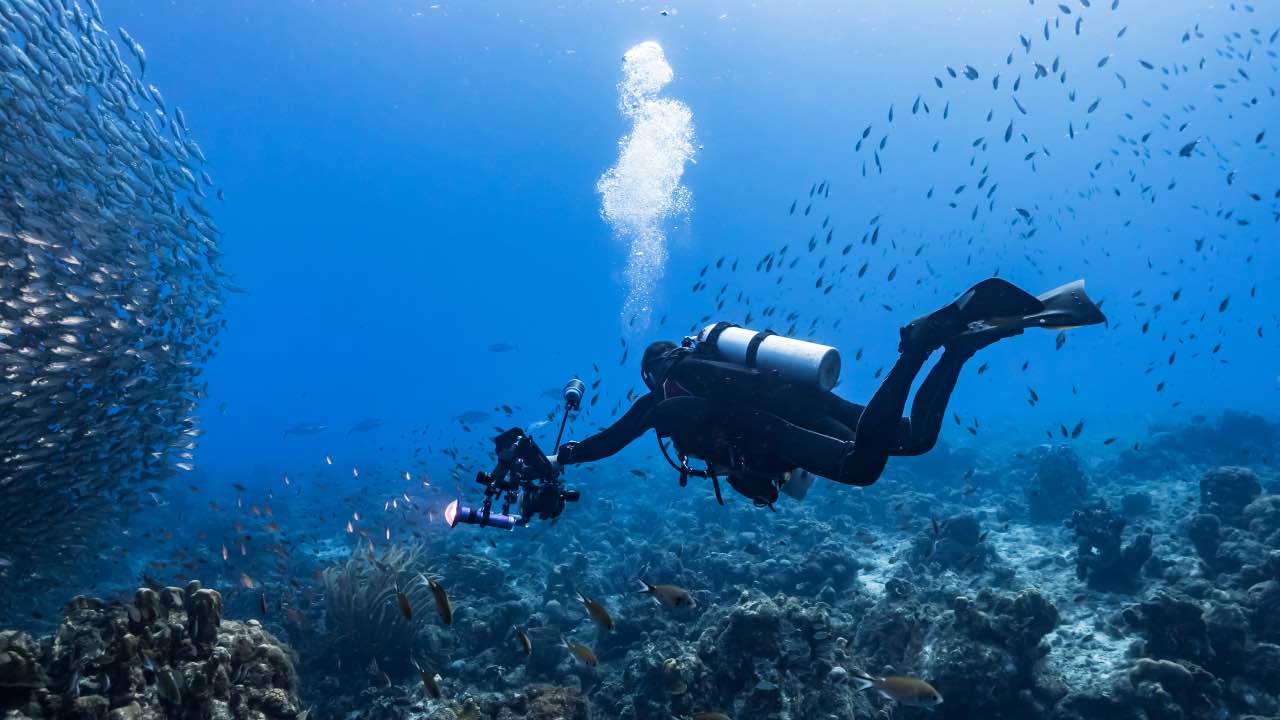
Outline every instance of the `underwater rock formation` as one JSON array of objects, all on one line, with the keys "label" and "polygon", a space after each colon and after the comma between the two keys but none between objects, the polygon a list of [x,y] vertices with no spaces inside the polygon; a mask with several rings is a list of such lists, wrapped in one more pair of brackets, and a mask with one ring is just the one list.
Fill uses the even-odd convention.
[{"label": "underwater rock formation", "polygon": [[1261,494],[1261,484],[1256,474],[1248,468],[1225,466],[1206,472],[1200,483],[1200,514],[1216,515],[1224,524],[1239,526],[1244,525],[1244,509]]},{"label": "underwater rock formation", "polygon": [[144,720],[181,717],[239,720],[297,720],[305,716],[297,699],[297,684],[291,652],[255,620],[243,622],[221,619],[222,596],[193,582],[186,588],[140,589],[130,603],[111,606],[96,598],[75,597],[53,636],[37,640],[24,633],[0,631],[0,715],[9,720],[28,718],[107,718],[111,720]]},{"label": "underwater rock formation", "polygon": [[1064,446],[1040,446],[1032,456],[1036,463],[1036,470],[1028,491],[1028,504],[1031,520],[1040,523],[1053,523],[1062,521],[1088,501],[1088,481],[1080,467],[1079,457],[1071,448]]},{"label": "underwater rock formation", "polygon": [[1188,524],[1188,534],[1194,548],[1201,559],[1210,567],[1215,567],[1220,564],[1218,553],[1221,542],[1221,522],[1216,515],[1204,514],[1197,514],[1191,518]]},{"label": "underwater rock formation", "polygon": [[661,704],[652,700],[653,694],[637,692],[620,705],[606,709],[606,716],[633,718],[684,716],[720,709],[736,720],[762,720],[779,717],[866,717],[872,714],[868,696],[859,693],[847,675],[861,666],[848,642],[854,631],[853,618],[822,603],[781,595],[771,597],[744,590],[735,604],[709,611],[695,643],[684,652],[672,652],[655,664],[644,659],[645,652],[628,658],[628,663],[643,662],[652,681],[647,685],[662,692]]},{"label": "underwater rock formation", "polygon": [[1157,659],[1184,660],[1204,665],[1212,661],[1214,656],[1202,606],[1190,598],[1167,592],[1161,592],[1149,599],[1131,606],[1123,612],[1122,617],[1125,623],[1139,631],[1144,639],[1139,649],[1140,655]]},{"label": "underwater rock formation", "polygon": [[493,692],[469,694],[457,700],[448,699],[439,701],[430,698],[419,687],[394,685],[369,689],[350,702],[359,709],[339,708],[329,715],[352,720],[515,720],[589,720],[589,706],[580,688],[533,684],[517,691],[499,693]]},{"label": "underwater rock formation", "polygon": [[937,710],[946,718],[981,717],[1039,717],[1055,698],[1053,689],[1038,684],[1036,671],[1039,662],[1050,650],[1041,640],[1058,624],[1059,615],[1055,606],[1037,590],[1029,589],[1015,595],[999,595],[983,589],[975,598],[959,596],[930,633],[922,654],[922,675],[929,678],[946,700]]},{"label": "underwater rock formation", "polygon": [[895,578],[886,583],[885,596],[864,614],[854,639],[854,645],[869,663],[868,672],[876,672],[883,667],[903,668],[911,665],[922,648],[934,618],[934,609],[915,598],[916,588],[906,580]]},{"label": "underwater rock formation", "polygon": [[1121,498],[1120,507],[1121,514],[1130,518],[1143,515],[1150,511],[1152,507],[1152,499],[1150,495],[1146,493],[1136,493],[1132,492],[1126,494]]},{"label": "underwater rock formation", "polygon": [[1066,525],[1074,530],[1077,545],[1076,568],[1078,578],[1086,581],[1091,589],[1109,591],[1133,591],[1139,583],[1143,566],[1152,556],[1152,533],[1148,530],[1137,532],[1127,546],[1122,544],[1125,519],[1112,513],[1100,500],[1096,505],[1084,510],[1077,510]]},{"label": "underwater rock formation", "polygon": [[[1199,415],[1189,423],[1176,425],[1152,426],[1152,438],[1146,443],[1145,454],[1149,458],[1167,458],[1174,455],[1180,463],[1192,462],[1200,464],[1221,462],[1224,457],[1249,457],[1280,444],[1280,425],[1252,412],[1227,409],[1214,421]],[[1132,453],[1139,457],[1145,453]]]},{"label": "underwater rock formation", "polygon": [[911,549],[912,564],[931,563],[945,569],[979,571],[985,567],[990,547],[984,543],[985,537],[978,519],[971,513],[949,518],[939,523],[936,536],[932,529],[923,531],[916,538]]}]

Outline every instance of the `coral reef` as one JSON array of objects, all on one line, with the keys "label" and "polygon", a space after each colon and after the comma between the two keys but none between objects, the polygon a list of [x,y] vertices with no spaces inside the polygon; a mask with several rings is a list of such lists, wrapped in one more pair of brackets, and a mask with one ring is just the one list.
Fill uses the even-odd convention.
[{"label": "coral reef", "polygon": [[326,616],[330,630],[334,633],[336,649],[364,668],[370,661],[377,661],[385,667],[407,667],[414,638],[414,626],[402,614],[398,606],[397,592],[404,592],[412,608],[417,608],[419,612],[429,612],[434,603],[426,584],[408,574],[417,561],[421,550],[416,546],[389,546],[380,559],[363,549],[356,549],[344,563],[326,569],[323,575]]},{"label": "coral reef", "polygon": [[[521,536],[465,530],[425,533],[421,543],[370,552],[363,539],[355,552],[336,543],[293,563],[287,581],[222,596],[206,588],[145,587],[121,606],[78,600],[56,635],[44,641],[19,632],[0,632],[0,707],[22,717],[175,717],[179,708],[169,698],[208,704],[210,717],[290,717],[303,702],[313,720],[635,720],[687,718],[716,710],[735,720],[850,717],[1021,720],[1213,720],[1280,717],[1280,512],[1268,467],[1195,469],[1138,479],[1108,462],[1084,466],[1072,451],[1046,447],[1009,455],[928,494],[914,469],[889,475],[870,492],[816,486],[805,505],[781,504],[777,513],[761,512],[739,499],[722,508],[674,487],[652,489],[653,501],[626,512],[580,512]],[[902,706],[874,691],[858,691],[853,673],[922,677],[945,701],[929,711]],[[1037,486],[1065,488],[1079,504],[1057,522],[1031,521],[1020,501],[1023,481],[1035,473]],[[668,608],[635,591],[635,576],[688,588],[696,606]],[[418,572],[443,581],[458,608],[449,627],[440,622]],[[258,625],[224,619],[248,611],[288,638],[298,653],[296,682],[288,653]],[[578,591],[599,601],[612,614],[613,630],[598,626],[575,598]],[[126,663],[115,659],[126,634],[148,650]],[[588,646],[599,662],[588,666],[565,649],[566,639]],[[394,594],[405,591],[414,617],[406,621]],[[287,584],[313,575],[320,582],[294,593]],[[527,652],[515,636],[514,625],[530,640]]]},{"label": "coral reef", "polygon": [[95,598],[78,597],[71,601],[54,636],[38,640],[17,631],[0,631],[0,715],[9,720],[28,718],[107,718],[111,720],[144,720],[180,717],[238,720],[297,720],[304,717],[297,696],[297,682],[290,650],[257,623],[221,619],[222,596],[194,581],[185,588],[140,589],[130,603],[109,605]]},{"label": "coral reef", "polygon": [[931,527],[918,535],[911,549],[912,564],[933,564],[940,568],[962,571],[980,571],[985,567],[991,548],[984,542],[985,538],[979,519],[970,513],[949,518],[939,523],[936,535]]},{"label": "coral reef", "polygon": [[1066,446],[1040,446],[1033,455],[1036,468],[1027,494],[1030,516],[1033,522],[1053,523],[1062,521],[1088,501],[1088,481],[1081,468],[1079,458],[1075,451]]},{"label": "coral reef", "polygon": [[1041,706],[1050,704],[1055,690],[1038,685],[1036,670],[1039,662],[1050,650],[1041,641],[1058,623],[1059,615],[1055,606],[1036,590],[1025,590],[1015,595],[999,595],[983,590],[974,599],[958,596],[930,633],[922,652],[920,668],[946,699],[940,713],[948,718],[1001,716],[1033,717],[1042,714]]},{"label": "coral reef", "polygon": [[1158,659],[1184,660],[1203,665],[1213,660],[1214,654],[1202,606],[1190,598],[1165,592],[1127,608],[1121,616],[1125,623],[1139,631],[1144,638],[1135,650],[1143,656]]},{"label": "coral reef", "polygon": [[1127,493],[1121,498],[1120,507],[1121,514],[1126,517],[1131,518],[1143,515],[1149,512],[1152,508],[1153,504],[1151,495],[1147,493],[1132,493]]},{"label": "coral reef", "polygon": [[1256,474],[1248,468],[1226,466],[1212,470],[1205,474],[1200,483],[1200,510],[1202,514],[1215,515],[1225,524],[1240,526],[1244,524],[1244,509],[1261,494],[1261,484]]},{"label": "coral reef", "polygon": [[1152,556],[1152,533],[1148,530],[1137,532],[1127,546],[1122,544],[1125,519],[1112,513],[1102,501],[1087,509],[1076,511],[1066,525],[1074,530],[1077,545],[1076,567],[1078,579],[1086,580],[1089,588],[1107,591],[1132,591],[1138,586],[1143,566]]}]

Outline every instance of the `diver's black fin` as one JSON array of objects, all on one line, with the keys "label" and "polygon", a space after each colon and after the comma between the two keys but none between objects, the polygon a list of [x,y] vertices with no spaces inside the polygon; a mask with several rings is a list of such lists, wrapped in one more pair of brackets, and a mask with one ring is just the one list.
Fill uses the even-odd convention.
[{"label": "diver's black fin", "polygon": [[971,354],[1001,339],[1020,334],[1028,328],[1057,329],[1061,330],[1105,322],[1106,318],[1098,307],[1084,292],[1084,280],[1077,280],[1044,293],[1035,299],[1038,309],[1021,315],[991,316],[969,323],[968,329],[945,342],[947,349]]},{"label": "diver's black fin", "polygon": [[1014,335],[1026,328],[1065,329],[1105,322],[1107,318],[1085,292],[1083,280],[1076,280],[1042,294],[1034,299],[1038,307],[1018,315],[1005,315],[993,314],[970,323],[969,329],[962,335],[975,334],[985,334],[1004,331]]},{"label": "diver's black fin", "polygon": [[1012,319],[1020,320],[1029,315],[1044,312],[1044,302],[1009,282],[999,278],[988,278],[976,284],[951,303],[930,314],[917,319],[901,329],[900,352],[911,350],[929,352],[970,331],[991,326]]},{"label": "diver's black fin", "polygon": [[1026,327],[1040,327],[1048,329],[1063,329],[1103,323],[1107,319],[1100,309],[1085,293],[1084,280],[1080,279],[1049,291],[1039,296],[1038,300],[1044,305],[1045,310],[1025,318]]}]

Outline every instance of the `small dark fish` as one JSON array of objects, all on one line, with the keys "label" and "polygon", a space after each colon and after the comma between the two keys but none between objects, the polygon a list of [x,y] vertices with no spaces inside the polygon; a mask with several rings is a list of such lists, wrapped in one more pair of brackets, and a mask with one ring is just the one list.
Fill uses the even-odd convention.
[{"label": "small dark fish", "polygon": [[903,705],[918,707],[933,707],[943,702],[941,694],[928,683],[917,678],[907,677],[876,677],[855,673],[850,673],[860,691],[871,688],[877,691],[884,697]]},{"label": "small dark fish", "polygon": [[581,603],[588,614],[598,625],[608,631],[612,631],[615,627],[613,619],[605,607],[597,601],[583,595],[579,591],[576,595],[577,600]]},{"label": "small dark fish", "polygon": [[451,625],[453,620],[453,607],[443,587],[436,581],[420,575],[428,585],[435,599],[437,611],[441,619],[446,626]]},{"label": "small dark fish", "polygon": [[303,436],[319,434],[327,429],[327,425],[300,423],[284,430],[282,437],[286,438],[292,435],[299,436]]},{"label": "small dark fish", "polygon": [[413,613],[410,602],[406,594],[402,591],[397,589],[396,594],[396,599],[400,611],[406,621],[411,621]]},{"label": "small dark fish", "polygon": [[576,641],[568,640],[564,640],[564,647],[576,658],[581,662],[595,668],[598,664],[598,660],[594,652],[588,647]]},{"label": "small dark fish", "polygon": [[503,342],[492,343],[487,349],[490,353],[505,353],[514,351],[518,349],[518,346]]},{"label": "small dark fish", "polygon": [[182,694],[178,679],[172,669],[166,667],[156,673],[157,681],[157,686],[160,697],[171,705],[177,706],[182,704]]},{"label": "small dark fish", "polygon": [[527,656],[531,655],[532,651],[532,646],[531,641],[527,634],[520,628],[517,626],[513,626],[513,631],[516,638],[523,653]]},{"label": "small dark fish", "polygon": [[666,584],[651,585],[641,579],[642,588],[637,592],[649,594],[661,605],[668,607],[694,607],[696,603],[691,593],[687,590],[678,586]]},{"label": "small dark fish", "polygon": [[1179,151],[1179,157],[1190,157],[1197,146],[1199,141],[1198,139],[1185,144]]},{"label": "small dark fish", "polygon": [[349,429],[347,434],[368,432],[381,427],[384,423],[381,419],[373,418],[367,418],[355,424]]},{"label": "small dark fish", "polygon": [[430,696],[435,699],[440,699],[442,695],[441,689],[433,674],[428,670],[423,668],[415,662],[415,667],[419,673],[425,689]]}]

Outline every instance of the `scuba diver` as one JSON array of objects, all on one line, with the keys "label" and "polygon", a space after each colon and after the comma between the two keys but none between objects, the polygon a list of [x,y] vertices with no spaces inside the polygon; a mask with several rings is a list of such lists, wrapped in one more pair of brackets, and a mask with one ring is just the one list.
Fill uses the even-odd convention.
[{"label": "scuba diver", "polygon": [[[1083,281],[1076,281],[1036,297],[1000,278],[987,278],[948,305],[901,328],[898,360],[865,407],[831,393],[839,377],[839,354],[834,348],[718,322],[678,345],[667,341],[654,342],[644,352],[640,371],[648,392],[611,426],[581,441],[565,443],[549,461],[556,467],[596,461],[615,454],[650,429],[656,430],[663,454],[679,473],[682,486],[690,476],[711,478],[721,504],[719,477],[724,475],[733,488],[760,506],[772,506],[780,490],[801,499],[812,480],[806,473],[849,485],[868,486],[877,481],[891,456],[913,456],[928,452],[936,443],[948,401],[964,363],[983,347],[1031,328],[1062,329],[1105,322],[1105,316],[1084,292]],[[913,382],[932,353],[942,347],[943,353],[916,391],[909,417],[902,417]],[[706,462],[706,470],[695,470],[687,464],[690,457]],[[672,442],[678,462],[668,454],[664,439]]]}]

